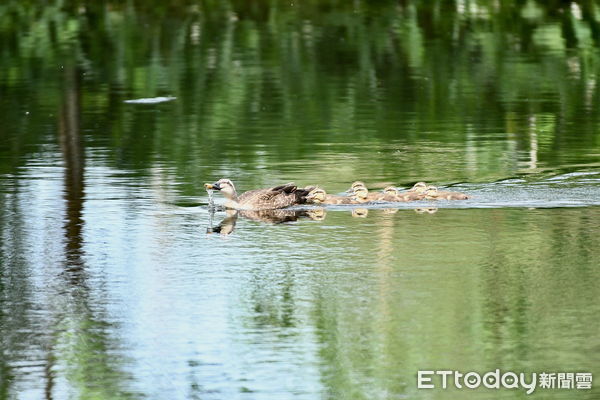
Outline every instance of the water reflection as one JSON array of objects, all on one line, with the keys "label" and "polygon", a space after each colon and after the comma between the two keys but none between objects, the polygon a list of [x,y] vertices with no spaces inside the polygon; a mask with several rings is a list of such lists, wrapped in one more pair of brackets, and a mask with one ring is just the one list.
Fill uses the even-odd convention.
[{"label": "water reflection", "polygon": [[[298,221],[302,219],[306,219],[314,221],[324,221],[327,216],[327,208],[323,207],[317,207],[305,209],[285,209],[269,210],[251,211],[227,209],[225,212],[226,216],[217,225],[213,226],[213,220],[215,216],[215,210],[209,206],[208,211],[209,212],[208,225],[206,229],[207,234],[211,234],[215,233],[223,235],[228,235],[234,232],[239,217],[253,221],[269,224],[279,224]],[[367,218],[369,215],[369,208],[359,207],[335,207],[333,212],[344,212],[344,208],[349,209],[350,215],[354,218]],[[401,209],[379,205],[375,205],[375,212],[390,215],[396,214]],[[433,207],[417,207],[413,210],[419,214],[433,214],[437,212],[439,208]]]},{"label": "water reflection", "polygon": [[[0,398],[160,398],[247,399],[489,398],[490,392],[425,392],[414,389],[415,370],[429,368],[598,371],[598,310],[600,188],[599,115],[600,15],[594,2],[493,1],[263,1],[45,1],[0,1],[0,92],[0,267]],[[216,227],[202,207],[179,207],[172,204],[205,204],[202,183],[212,176],[233,176],[242,188],[267,187],[278,182],[323,183],[333,193],[347,189],[347,183],[361,178],[379,188],[391,184],[405,186],[420,180],[473,195],[469,201],[297,210],[268,213],[226,212]],[[598,398],[596,392],[546,391],[538,395],[549,399]],[[205,227],[228,240],[203,240]],[[524,397],[508,390],[493,397],[511,399]]]},{"label": "water reflection", "polygon": [[217,225],[213,227],[214,210],[209,208],[210,217],[209,218],[209,225],[206,230],[208,234],[215,233],[223,235],[230,235],[234,230],[239,216],[240,217],[253,221],[270,224],[279,224],[298,221],[299,219],[306,218],[311,220],[320,221],[324,220],[326,215],[326,210],[323,208],[313,208],[304,210],[288,209],[262,210],[251,211],[249,210],[234,210],[230,209],[226,210],[226,217]]},{"label": "water reflection", "polygon": [[80,83],[81,71],[71,64],[64,67],[64,86],[62,106],[59,111],[59,124],[58,129],[59,141],[64,163],[64,194],[66,205],[65,226],[64,225],[66,269],[73,283],[84,283],[79,280],[84,270],[83,251],[83,238],[82,233],[83,227],[84,187],[85,155],[81,137],[80,119],[81,115],[81,104]]}]

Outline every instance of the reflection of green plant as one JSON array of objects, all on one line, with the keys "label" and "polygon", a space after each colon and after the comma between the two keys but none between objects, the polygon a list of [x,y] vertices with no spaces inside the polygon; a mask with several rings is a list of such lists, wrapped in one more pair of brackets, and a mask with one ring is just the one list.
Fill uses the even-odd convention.
[{"label": "reflection of green plant", "polygon": [[[268,143],[271,160],[279,162],[310,157],[318,163],[325,148],[318,143],[395,143],[398,151],[407,144],[427,139],[429,149],[464,148],[475,158],[476,171],[450,175],[424,152],[411,152],[401,164],[391,154],[383,160],[394,171],[404,171],[403,165],[412,165],[411,174],[446,179],[489,179],[500,171],[511,174],[520,150],[529,146],[526,134],[512,151],[501,143],[474,140],[483,131],[504,131],[498,123],[508,115],[538,113],[560,114],[562,120],[577,118],[583,126],[578,135],[579,143],[596,144],[598,134],[589,118],[581,120],[581,108],[594,109],[598,97],[593,95],[598,57],[588,50],[592,36],[586,33],[597,29],[596,13],[585,2],[579,15],[555,14],[552,5],[530,1],[520,7],[508,2],[478,1],[467,8],[452,2],[417,2],[366,4],[327,2],[304,2],[293,7],[280,2],[254,2],[251,8],[244,2],[134,2],[134,8],[117,2],[54,1],[42,8],[31,2],[9,1],[0,6],[0,40],[6,53],[0,60],[5,94],[17,97],[24,84],[34,93],[29,106],[53,109],[60,101],[60,66],[72,58],[85,71],[83,103],[95,116],[83,120],[103,129],[88,140],[112,148],[115,165],[144,169],[156,156],[174,161],[182,174],[204,175],[203,166],[221,162],[249,168],[257,164],[260,156],[252,146]],[[39,142],[30,126],[45,125],[49,114],[37,112],[25,118],[20,107],[5,103],[0,106],[12,126],[21,127],[25,134],[12,136],[11,141]],[[168,113],[149,114],[121,103],[125,98],[161,95],[176,95],[180,101],[166,106]],[[556,151],[581,151],[559,135],[560,146],[546,146],[540,150],[539,160],[556,158]],[[465,163],[462,152],[449,152],[448,163],[458,166]]]},{"label": "reflection of green plant", "polygon": [[123,384],[132,378],[120,368],[123,363],[123,356],[114,353],[114,343],[110,343],[111,329],[105,322],[96,320],[81,312],[74,314],[72,318],[65,318],[64,324],[56,327],[59,334],[57,338],[57,348],[55,356],[60,366],[65,368],[65,376],[77,393],[77,397],[83,399],[128,399],[140,397],[126,390]]},{"label": "reflection of green plant", "polygon": [[[111,146],[127,153],[127,165],[144,168],[156,153],[175,161],[182,170],[191,164],[206,165],[217,161],[254,165],[259,157],[252,151],[238,152],[230,143],[272,143],[271,156],[280,161],[308,156],[318,159],[323,148],[312,143],[348,142],[348,138],[377,143],[428,140],[433,147],[449,143],[465,146],[479,159],[478,168],[482,176],[510,167],[490,161],[506,159],[502,144],[483,145],[471,140],[469,130],[504,129],[489,122],[491,113],[500,121],[507,112],[523,113],[525,103],[531,112],[560,113],[563,118],[576,118],[583,106],[592,109],[597,97],[582,94],[590,90],[586,82],[596,77],[596,57],[585,51],[591,38],[585,32],[596,28],[595,14],[583,7],[581,20],[572,16],[556,17],[551,6],[529,1],[520,8],[505,2],[498,9],[493,1],[480,1],[463,10],[458,4],[408,2],[400,8],[395,2],[358,5],[333,2],[305,2],[294,7],[275,2],[259,2],[250,7],[242,2],[159,3],[145,2],[129,7],[116,2],[96,3],[58,0],[43,8],[27,2],[10,1],[0,7],[0,41],[15,43],[0,63],[7,76],[2,85],[16,88],[23,83],[45,82],[34,99],[41,106],[50,107],[60,101],[55,92],[60,83],[59,65],[73,56],[86,72],[84,105],[107,117],[101,123]],[[165,116],[143,115],[119,102],[127,97],[171,94],[181,98]],[[417,174],[430,173],[432,166],[424,154],[410,154]],[[585,121],[579,141],[595,142],[598,133]],[[534,102],[541,90],[556,101],[543,105]],[[557,148],[546,147],[539,158],[552,157]],[[568,26],[574,26],[574,40],[564,40]],[[564,48],[573,42],[584,47],[574,53]],[[20,118],[11,107],[7,111],[19,123]],[[569,150],[569,143],[562,143],[561,151]],[[309,134],[316,129],[328,134]]]}]

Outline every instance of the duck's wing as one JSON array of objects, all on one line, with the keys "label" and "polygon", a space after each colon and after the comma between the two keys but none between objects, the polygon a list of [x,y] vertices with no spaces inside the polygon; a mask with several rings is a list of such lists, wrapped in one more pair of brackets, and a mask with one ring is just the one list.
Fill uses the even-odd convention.
[{"label": "duck's wing", "polygon": [[252,201],[259,198],[267,199],[281,192],[290,193],[297,189],[297,186],[292,183],[287,184],[269,188],[249,190],[238,196],[238,203],[247,202],[252,199]]},{"label": "duck's wing", "polygon": [[253,209],[273,209],[284,208],[293,205],[306,203],[306,197],[310,191],[309,189],[298,189],[296,185],[292,183],[286,184],[271,188],[255,190],[243,193],[238,199],[239,203],[250,207]]}]

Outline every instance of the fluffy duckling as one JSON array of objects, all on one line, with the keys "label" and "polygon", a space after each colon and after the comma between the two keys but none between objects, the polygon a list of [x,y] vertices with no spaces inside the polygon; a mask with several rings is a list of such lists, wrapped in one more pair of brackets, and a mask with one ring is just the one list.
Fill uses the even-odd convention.
[{"label": "fluffy duckling", "polygon": [[424,193],[428,186],[425,182],[418,182],[414,184],[412,188],[408,190],[408,191],[420,193]]},{"label": "fluffy duckling", "polygon": [[428,187],[425,182],[417,182],[412,188],[407,191],[403,192],[397,193],[398,201],[414,201],[423,200],[425,197],[425,193]]},{"label": "fluffy duckling", "polygon": [[354,190],[359,187],[363,187],[366,188],[366,185],[361,181],[354,181],[351,186],[346,192],[349,193],[354,193]]},{"label": "fluffy duckling", "polygon": [[370,193],[366,187],[362,186],[356,186],[354,189],[352,198],[355,202],[353,204],[359,203],[364,203],[372,201],[376,201],[381,195],[381,193]]},{"label": "fluffy duckling", "polygon": [[465,200],[471,197],[467,195],[459,192],[443,191],[438,190],[435,186],[431,186],[427,188],[428,195],[428,199],[443,200]]},{"label": "fluffy duckling", "polygon": [[363,203],[365,202],[378,201],[382,197],[382,193],[370,193],[364,183],[360,181],[355,181],[347,192],[352,194],[357,202]]},{"label": "fluffy duckling", "polygon": [[333,205],[340,204],[357,204],[353,197],[347,196],[338,196],[327,194],[325,190],[321,188],[315,188],[309,192],[309,193],[306,197],[306,202],[314,204],[329,204]]},{"label": "fluffy duckling", "polygon": [[396,188],[392,186],[387,186],[389,187],[384,188],[383,193],[381,193],[378,199],[378,200],[382,201],[391,202],[398,202],[405,201],[404,199],[399,196],[399,192]]},{"label": "fluffy duckling", "polygon": [[458,192],[446,191],[439,191],[438,189],[438,198],[448,200],[466,200],[470,198],[472,198],[471,197],[463,193]]},{"label": "fluffy duckling", "polygon": [[428,186],[424,194],[424,199],[427,200],[437,200],[438,198],[438,192],[437,187],[433,186]]}]

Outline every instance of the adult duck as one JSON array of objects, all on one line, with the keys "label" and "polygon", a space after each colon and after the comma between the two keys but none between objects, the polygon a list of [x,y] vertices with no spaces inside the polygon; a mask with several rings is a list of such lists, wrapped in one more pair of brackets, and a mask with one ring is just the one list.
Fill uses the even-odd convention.
[{"label": "adult duck", "polygon": [[204,185],[207,190],[216,190],[221,192],[226,199],[225,206],[227,208],[241,210],[268,210],[279,209],[299,204],[304,204],[306,201],[306,197],[310,191],[309,189],[299,189],[295,184],[291,183],[279,186],[268,188],[251,190],[238,195],[235,187],[231,180],[227,179],[221,179],[214,183],[207,183]]}]

